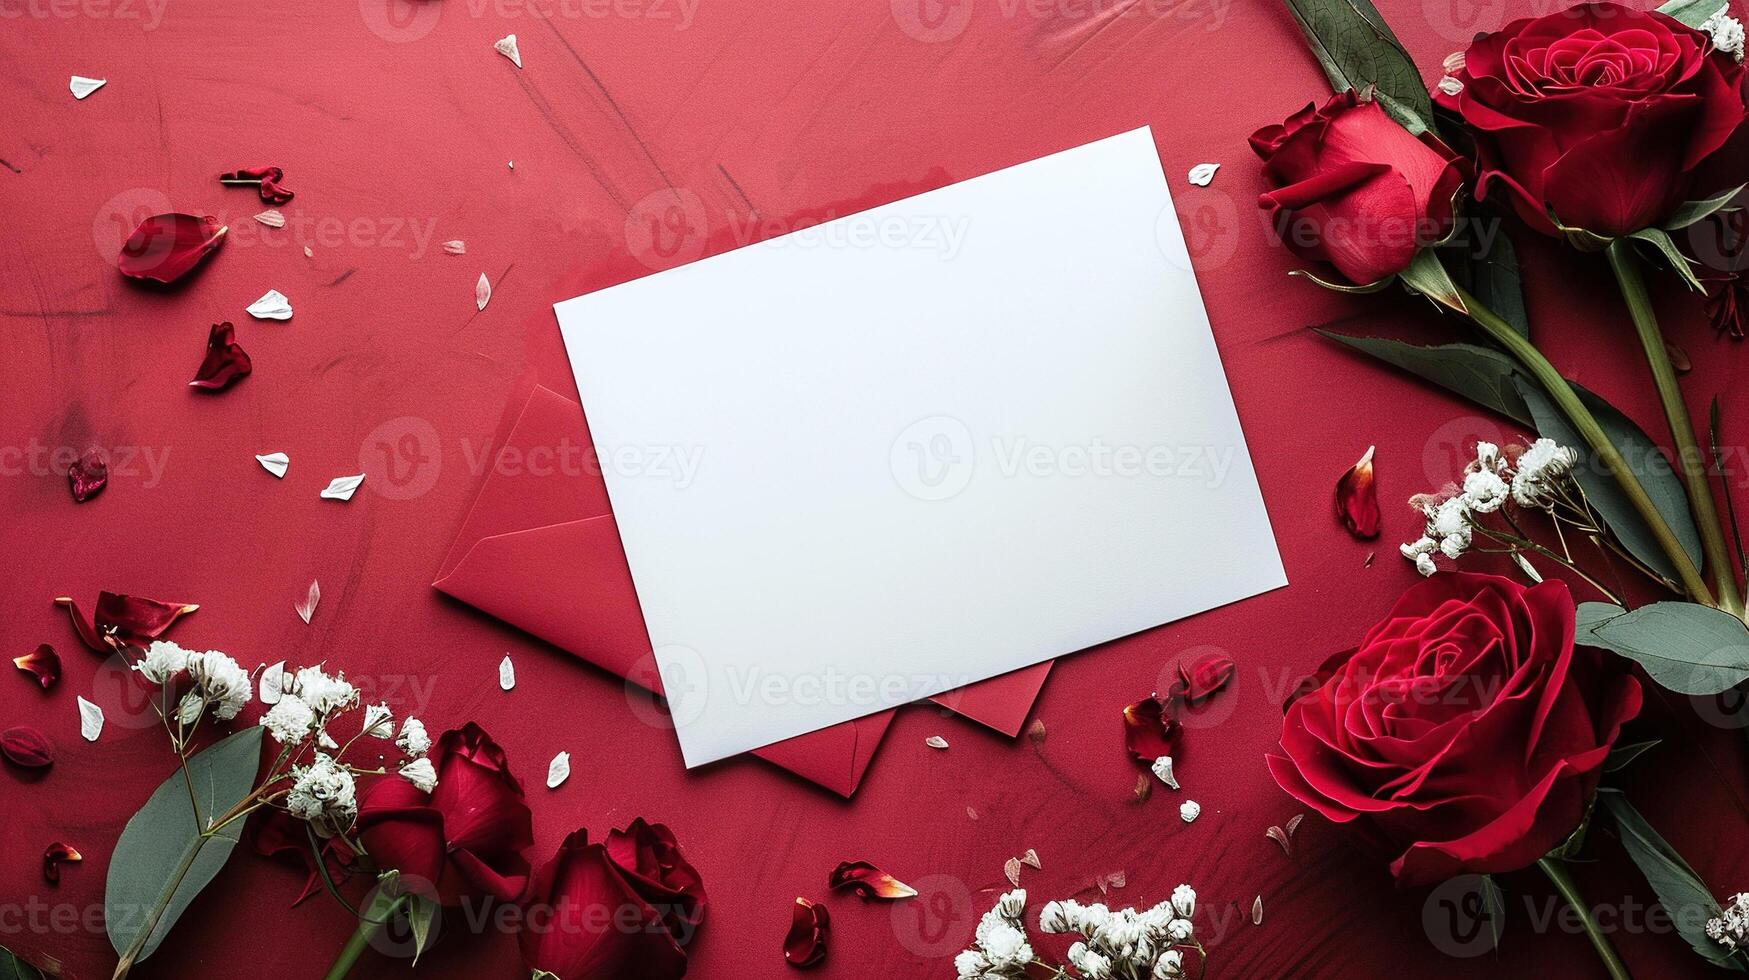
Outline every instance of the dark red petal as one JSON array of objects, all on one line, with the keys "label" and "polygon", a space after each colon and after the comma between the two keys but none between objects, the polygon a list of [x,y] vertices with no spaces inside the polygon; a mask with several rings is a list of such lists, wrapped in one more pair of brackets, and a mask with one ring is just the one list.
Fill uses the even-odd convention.
[{"label": "dark red petal", "polygon": [[62,665],[58,654],[51,645],[44,643],[31,653],[14,658],[13,662],[18,669],[33,674],[43,689],[48,689],[60,678]]},{"label": "dark red petal", "polygon": [[863,899],[878,898],[892,900],[914,897],[918,892],[866,861],[842,862],[835,868],[829,877],[830,890],[850,889]]},{"label": "dark red petal", "polygon": [[278,182],[284,179],[283,169],[275,166],[262,166],[245,168],[221,174],[217,177],[221,182],[229,184],[254,183],[258,185],[262,200],[273,205],[280,205],[288,202],[296,195],[280,186]]},{"label": "dark red petal", "polygon": [[1236,664],[1232,658],[1223,653],[1209,651],[1197,657],[1187,664],[1180,664],[1179,669],[1185,699],[1192,704],[1197,704],[1222,689],[1230,682],[1236,671]]},{"label": "dark red petal", "polygon": [[234,339],[235,331],[232,324],[228,321],[212,325],[207,344],[206,353],[194,380],[189,382],[189,386],[214,391],[222,390],[252,371],[252,363],[248,355]]},{"label": "dark red petal", "polygon": [[0,733],[0,754],[15,764],[27,768],[42,768],[53,764],[53,755],[48,740],[39,730],[25,726],[17,726]]},{"label": "dark red petal", "polygon": [[83,502],[94,496],[107,485],[108,472],[106,456],[101,449],[93,447],[86,450],[84,454],[68,467],[68,478],[72,494],[76,502]]},{"label": "dark red petal", "polygon": [[172,213],[152,216],[144,220],[128,237],[117,260],[117,268],[124,276],[163,283],[175,282],[191,271],[209,254],[220,246],[228,229],[211,216],[199,217],[187,214]]},{"label": "dark red petal", "polygon": [[70,845],[58,841],[51,844],[45,851],[43,857],[43,875],[46,881],[52,884],[58,884],[60,877],[60,864],[65,863],[76,863],[82,861],[82,854]]},{"label": "dark red petal", "polygon": [[1172,755],[1176,746],[1180,728],[1167,706],[1157,694],[1124,708],[1123,715],[1126,747],[1134,759],[1141,764],[1150,765],[1161,756]]},{"label": "dark red petal", "polygon": [[785,960],[793,967],[804,968],[813,966],[823,961],[826,956],[830,927],[830,915],[823,905],[798,897],[792,912],[792,922],[784,943]]},{"label": "dark red petal", "polygon": [[1336,486],[1336,514],[1351,534],[1360,539],[1372,539],[1379,535],[1380,514],[1374,478],[1373,460],[1375,447],[1370,447],[1359,461],[1345,473]]},{"label": "dark red petal", "polygon": [[200,606],[194,604],[162,601],[148,598],[100,591],[96,605],[93,622],[99,634],[112,634],[120,636],[124,641],[134,643],[157,638],[179,617],[196,611]]}]

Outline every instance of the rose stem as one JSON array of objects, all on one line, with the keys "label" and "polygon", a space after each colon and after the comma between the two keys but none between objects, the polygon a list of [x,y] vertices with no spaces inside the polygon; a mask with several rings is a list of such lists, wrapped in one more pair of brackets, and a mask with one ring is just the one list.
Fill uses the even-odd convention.
[{"label": "rose stem", "polygon": [[1738,597],[1734,573],[1725,549],[1719,516],[1689,413],[1685,403],[1631,244],[1619,239],[1608,246],[1606,253],[1643,349],[1675,444],[1678,467],[1700,532],[1706,566],[1712,569],[1721,608],[1741,618],[1745,609]]},{"label": "rose stem", "polygon": [[1570,384],[1535,346],[1468,292],[1458,286],[1457,295],[1466,308],[1467,316],[1520,361],[1566,415],[1616,480],[1673,563],[1685,590],[1694,601],[1710,606],[1717,606],[1699,571],[1639,481],[1589,410],[1577,397]]},{"label": "rose stem", "polygon": [[1631,980],[1631,975],[1623,964],[1602,932],[1571,878],[1559,860],[1545,857],[1538,860],[1537,865],[1551,881],[1564,900],[1577,914],[1589,939],[1612,980]]},{"label": "rose stem", "polygon": [[410,893],[404,893],[390,898],[386,889],[379,887],[368,906],[360,916],[356,928],[325,975],[325,980],[343,980],[350,972],[356,961],[374,936],[408,905]]}]

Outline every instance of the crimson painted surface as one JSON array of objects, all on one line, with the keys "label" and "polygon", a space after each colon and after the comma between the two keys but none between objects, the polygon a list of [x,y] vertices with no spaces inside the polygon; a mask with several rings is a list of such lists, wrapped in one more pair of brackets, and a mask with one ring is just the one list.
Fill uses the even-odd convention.
[{"label": "crimson painted surface", "polygon": [[[1012,857],[1034,847],[1044,867],[1022,879],[1036,897],[1088,896],[1094,876],[1125,871],[1118,902],[1152,904],[1183,880],[1200,891],[1216,976],[1597,973],[1585,940],[1547,915],[1550,889],[1532,874],[1505,878],[1510,914],[1497,960],[1447,957],[1422,928],[1429,892],[1402,892],[1337,829],[1308,816],[1289,858],[1262,832],[1296,812],[1262,766],[1291,680],[1360,633],[1413,577],[1393,548],[1419,530],[1401,500],[1450,476],[1463,441],[1509,435],[1496,420],[1334,348],[1303,328],[1346,317],[1345,328],[1445,337],[1428,308],[1404,299],[1336,297],[1294,280],[1253,204],[1261,185],[1244,137],[1327,91],[1285,11],[1271,2],[796,0],[592,4],[577,0],[362,0],[330,4],[0,0],[0,458],[7,547],[0,634],[11,657],[52,641],[67,661],[63,682],[44,693],[25,675],[0,677],[0,718],[45,729],[60,758],[45,776],[0,772],[0,944],[59,958],[73,977],[106,977],[113,961],[97,912],[110,851],[124,821],[172,767],[161,735],[121,703],[114,668],[81,648],[52,597],[111,589],[203,604],[171,634],[187,647],[227,649],[245,663],[324,660],[436,727],[477,719],[504,745],[531,792],[540,862],[577,826],[598,835],[639,815],[672,825],[712,895],[691,977],[783,977],[782,941],[796,895],[828,903],[834,941],[818,977],[944,977]],[[674,741],[611,676],[432,590],[434,576],[515,416],[536,383],[574,395],[550,302],[1143,124],[1153,125],[1292,583],[1289,588],[1059,661],[1035,708],[1047,740],[1010,739],[928,704],[900,710],[852,801],[749,758],[685,773]],[[306,977],[320,972],[351,926],[322,896],[288,912],[302,877],[290,867],[240,855],[136,977]],[[1749,889],[1743,739],[1666,696],[1628,734],[1666,739],[1633,776],[1640,805],[1719,891]],[[1657,428],[1656,407],[1601,262],[1521,237],[1538,337],[1568,371]],[[1209,644],[1230,652],[1241,671],[1189,732],[1178,775],[1204,815],[1187,827],[1164,789],[1138,805],[1118,716],[1184,654]],[[231,240],[179,289],[147,292],[120,279],[112,258],[134,220],[172,209],[221,216]],[[1621,923],[1615,939],[1638,976],[1699,974],[1685,943],[1645,918],[1649,892],[1604,833],[1579,881]],[[1714,391],[1738,405],[1726,424],[1748,432],[1738,346],[1712,340],[1693,301],[1668,290],[1664,314],[1697,367],[1685,380],[1698,416]],[[1379,3],[1429,70],[1472,33],[1547,4]],[[418,976],[518,976],[513,939],[453,915]],[[1331,515],[1332,482],[1375,442],[1385,535],[1355,543]],[[188,390],[210,323],[234,320],[255,373],[217,397]],[[891,908],[824,893],[827,872],[842,859],[872,860],[925,892]],[[282,166],[296,195],[279,230],[257,225],[258,196],[212,176],[261,161]],[[94,444],[111,450],[111,486],[76,506],[53,456]],[[40,853],[59,838],[87,855],[52,888],[41,881]],[[272,287],[291,297],[291,322],[251,321],[241,309]],[[79,741],[75,693],[109,709],[101,742]],[[368,472],[350,504],[317,499],[330,477]],[[556,751],[572,751],[574,776],[555,792],[538,777]],[[573,455],[495,460],[515,472],[587,463]],[[292,609],[314,577],[324,597],[308,627]],[[1200,161],[1224,164],[1210,188],[1190,188],[1182,175]],[[66,92],[73,73],[110,80],[83,103]],[[411,976],[405,962],[374,956],[359,976]],[[519,668],[515,692],[498,690],[495,666],[508,650]],[[276,482],[251,456],[288,452],[291,472]],[[490,48],[511,31],[520,38],[522,72]],[[491,305],[476,312],[472,288],[482,270],[494,283]]]}]

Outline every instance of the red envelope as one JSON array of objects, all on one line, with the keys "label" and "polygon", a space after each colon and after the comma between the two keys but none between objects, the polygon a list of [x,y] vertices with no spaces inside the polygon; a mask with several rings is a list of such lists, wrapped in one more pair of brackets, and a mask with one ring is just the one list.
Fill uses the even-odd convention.
[{"label": "red envelope", "polygon": [[[579,404],[543,387],[535,387],[503,448],[493,454],[485,482],[440,568],[434,587],[642,687],[660,694],[661,685],[642,615]],[[889,710],[759,748],[752,753],[849,798],[855,791],[893,716]],[[936,703],[1011,736],[1018,733],[1052,665],[1048,661],[934,697]]]}]

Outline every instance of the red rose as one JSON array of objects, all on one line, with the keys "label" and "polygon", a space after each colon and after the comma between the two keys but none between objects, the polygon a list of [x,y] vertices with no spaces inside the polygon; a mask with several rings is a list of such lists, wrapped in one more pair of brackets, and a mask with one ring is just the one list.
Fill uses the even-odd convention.
[{"label": "red rose", "polygon": [[1292,252],[1309,261],[1330,262],[1355,284],[1372,284],[1403,271],[1421,248],[1448,237],[1454,222],[1453,200],[1465,178],[1464,165],[1453,152],[1429,133],[1417,138],[1391,119],[1375,101],[1362,100],[1351,90],[1336,94],[1320,108],[1310,104],[1283,124],[1264,127],[1249,137],[1252,148],[1265,162],[1264,175],[1274,189],[1260,196],[1259,205],[1269,213],[1278,235]]},{"label": "red rose", "polygon": [[517,901],[526,890],[530,866],[521,853],[532,844],[531,816],[519,781],[509,772],[503,750],[472,721],[462,729],[445,732],[428,754],[439,779],[429,795],[399,776],[387,776],[368,783],[361,792],[357,827],[360,841],[377,866],[430,880],[444,905],[458,905],[463,898],[491,897],[504,901]]},{"label": "red rose", "polygon": [[518,938],[523,958],[530,971],[544,971],[564,980],[674,980],[685,975],[688,957],[684,949],[703,919],[706,901],[700,876],[681,854],[672,834],[663,824],[649,825],[640,818],[624,831],[611,831],[605,844],[588,842],[587,831],[579,830],[568,836],[553,859],[538,872]]},{"label": "red rose", "polygon": [[1660,224],[1680,202],[1709,196],[1741,181],[1749,146],[1745,123],[1744,68],[1730,56],[1711,48],[1709,36],[1657,11],[1642,12],[1612,3],[1588,3],[1542,17],[1518,20],[1473,42],[1454,77],[1461,86],[1454,95],[1440,88],[1434,98],[1461,114],[1475,136],[1479,159],[1478,200],[1509,202],[1526,222],[1544,233],[1557,233],[1549,212],[1564,225],[1612,238]]},{"label": "red rose", "polygon": [[1625,671],[1606,670],[1597,651],[1574,647],[1575,606],[1565,585],[1554,580],[1526,589],[1503,577],[1443,572],[1411,588],[1356,649],[1321,665],[1309,691],[1288,706],[1278,753],[1265,758],[1282,789],[1335,822],[1352,823],[1396,856],[1390,868],[1402,885],[1427,884],[1465,872],[1502,872],[1528,866],[1561,844],[1582,820],[1620,726],[1639,712],[1642,691]]}]

